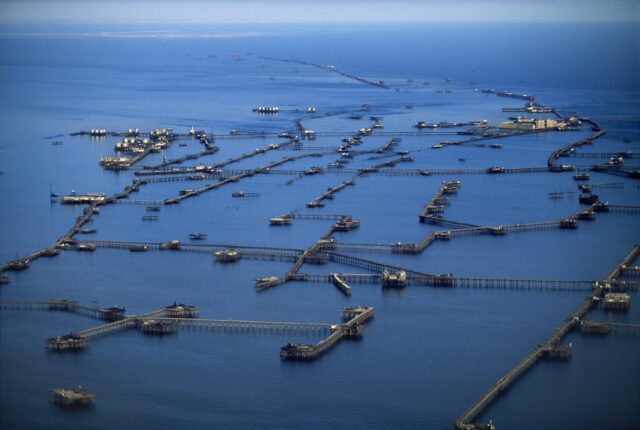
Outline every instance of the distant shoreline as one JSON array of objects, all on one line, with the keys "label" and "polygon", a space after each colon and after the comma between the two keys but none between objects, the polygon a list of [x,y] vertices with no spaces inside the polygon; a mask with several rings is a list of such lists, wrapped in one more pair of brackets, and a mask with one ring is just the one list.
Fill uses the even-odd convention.
[{"label": "distant shoreline", "polygon": [[176,39],[197,38],[204,39],[225,38],[254,37],[261,34],[256,32],[234,33],[175,33],[164,31],[145,31],[143,32],[108,32],[86,33],[0,33],[0,37],[5,36],[30,37],[67,37],[90,38],[142,38],[165,39]]}]

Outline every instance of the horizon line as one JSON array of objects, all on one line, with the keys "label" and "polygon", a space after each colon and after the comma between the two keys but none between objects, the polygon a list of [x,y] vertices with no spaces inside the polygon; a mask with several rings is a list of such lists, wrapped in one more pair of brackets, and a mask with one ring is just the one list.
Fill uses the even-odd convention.
[{"label": "horizon line", "polygon": [[288,25],[299,24],[344,24],[348,22],[353,25],[366,24],[400,24],[405,23],[409,24],[432,23],[455,23],[466,24],[485,23],[492,24],[496,23],[515,24],[530,23],[534,24],[555,23],[631,23],[640,24],[640,20],[634,17],[603,19],[571,18],[563,17],[555,19],[520,19],[516,18],[502,19],[397,19],[365,19],[357,21],[349,20],[274,20],[252,21],[201,21],[179,20],[166,21],[158,20],[53,20],[4,20],[0,17],[0,25],[50,25],[54,24],[67,25],[108,24],[145,25],[243,25],[261,25],[284,24]]}]

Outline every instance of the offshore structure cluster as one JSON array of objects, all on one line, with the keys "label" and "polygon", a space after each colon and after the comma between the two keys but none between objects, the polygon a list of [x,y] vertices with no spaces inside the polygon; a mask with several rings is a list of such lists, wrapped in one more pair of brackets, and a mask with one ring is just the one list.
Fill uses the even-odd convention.
[{"label": "offshore structure cluster", "polygon": [[[352,296],[353,283],[378,283],[383,288],[400,289],[416,285],[442,288],[584,289],[588,294],[583,303],[564,320],[549,337],[499,379],[454,421],[454,428],[461,430],[496,428],[492,423],[475,423],[482,412],[520,376],[541,359],[568,359],[573,347],[561,343],[572,329],[590,335],[604,335],[617,330],[637,331],[640,325],[593,321],[587,319],[590,310],[598,306],[610,312],[626,312],[630,307],[629,290],[637,290],[638,282],[618,279],[624,275],[639,274],[640,268],[632,265],[640,253],[640,246],[636,245],[609,275],[602,279],[577,280],[457,277],[452,273],[426,273],[406,267],[350,255],[350,251],[377,251],[401,254],[418,254],[435,243],[470,235],[502,236],[513,233],[551,228],[574,229],[583,221],[594,221],[598,212],[640,212],[640,207],[600,201],[593,188],[624,186],[620,183],[589,184],[589,171],[640,179],[640,167],[627,161],[638,157],[631,152],[604,154],[609,162],[577,166],[559,163],[560,159],[580,156],[576,148],[593,143],[607,132],[593,120],[574,113],[565,116],[557,109],[538,104],[535,96],[490,89],[479,92],[526,101],[523,108],[502,108],[506,112],[555,115],[541,119],[513,117],[495,127],[484,120],[453,123],[419,121],[410,131],[383,131],[382,117],[370,117],[372,124],[352,132],[325,132],[310,130],[303,125],[303,120],[349,114],[361,119],[371,105],[333,112],[317,113],[316,108],[307,107],[307,118],[295,118],[295,128],[274,133],[233,131],[221,134],[193,129],[185,133],[177,133],[171,128],[159,128],[145,132],[131,128],[123,132],[94,129],[72,133],[98,139],[108,136],[122,137],[113,147],[117,156],[101,157],[98,164],[108,170],[134,169],[135,180],[121,192],[110,196],[102,193],[71,193],[61,197],[52,193],[51,198],[64,204],[84,205],[83,212],[68,231],[50,246],[0,265],[1,283],[11,282],[4,272],[23,270],[39,257],[54,257],[62,251],[92,252],[98,248],[127,249],[132,252],[207,252],[217,263],[230,264],[245,258],[292,262],[287,273],[265,275],[254,280],[255,291],[263,291],[290,282],[322,282],[331,284],[346,296]],[[441,175],[543,173],[541,172],[574,173],[581,209],[560,219],[507,225],[477,225],[444,218],[445,209],[462,189],[462,180],[444,180],[417,216],[419,222],[443,227],[411,243],[368,244],[339,242],[334,232],[350,232],[361,225],[351,214],[325,214],[314,211],[370,175]],[[154,242],[83,239],[98,229],[84,227],[100,214],[100,206],[115,204],[140,204],[153,214],[141,216],[143,221],[157,221],[162,208],[256,175],[289,175],[288,184],[305,177],[327,174],[351,175],[302,205],[312,211],[303,214],[297,209],[268,218],[268,225],[285,228],[294,222],[307,220],[328,222],[329,229],[305,249],[235,244],[204,243],[207,233],[191,232],[187,241],[171,238]],[[198,318],[198,306],[176,303],[147,313],[128,315],[123,307],[100,308],[82,305],[68,298],[37,301],[0,301],[3,309],[41,309],[79,313],[106,321],[98,326],[45,339],[45,348],[55,352],[82,351],[95,338],[128,329],[136,329],[147,335],[172,335],[180,328],[196,328],[212,331],[244,332],[257,330],[279,333],[301,332],[326,335],[315,344],[287,344],[279,349],[282,360],[310,361],[327,352],[342,339],[362,338],[365,324],[373,316],[375,309],[369,306],[349,306],[342,309],[343,322],[337,323],[284,322]],[[553,150],[544,165],[507,168],[497,165],[472,169],[442,168],[397,168],[399,164],[412,163],[415,159],[406,151],[398,151],[402,136],[458,135],[460,140],[447,140],[431,147],[438,150],[453,145],[485,146],[484,141],[541,132],[583,130],[586,124],[592,134]],[[219,150],[216,140],[243,138],[277,137],[285,140],[215,163],[179,168],[183,162],[215,154]],[[340,136],[340,146],[322,148],[287,156],[254,168],[232,169],[229,165],[272,151],[307,149],[316,136]],[[173,142],[193,138],[203,146],[200,151],[154,165],[137,166],[148,154],[165,151]],[[142,188],[157,183],[181,181],[201,184],[160,200],[137,200],[130,197]],[[75,389],[51,389],[50,393],[56,403],[66,407],[85,407],[92,404],[96,396],[79,387]],[[385,82],[371,80],[340,70],[333,66],[293,59],[260,58],[312,66],[384,89],[390,88]],[[313,274],[300,272],[305,264],[323,265],[334,262],[362,269],[366,272]],[[327,166],[313,165],[304,169],[283,169],[283,165],[302,159],[336,156]],[[364,150],[359,148],[366,136],[388,136],[389,140],[382,146]],[[365,167],[348,168],[351,159],[364,156],[377,161]],[[277,106],[261,106],[253,110],[263,114],[285,112]],[[260,193],[240,191],[232,193],[232,197],[260,197]],[[491,148],[500,148],[502,144],[490,144]]]}]

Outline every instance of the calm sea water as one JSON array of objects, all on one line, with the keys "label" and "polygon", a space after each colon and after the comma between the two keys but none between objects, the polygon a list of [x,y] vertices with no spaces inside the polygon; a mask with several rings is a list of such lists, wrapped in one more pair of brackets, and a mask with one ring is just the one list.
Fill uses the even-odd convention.
[{"label": "calm sea water", "polygon": [[[330,284],[290,283],[257,295],[253,278],[286,273],[290,263],[242,260],[232,265],[214,264],[210,255],[99,249],[89,255],[68,251],[53,259],[40,259],[0,288],[1,300],[68,298],[87,304],[126,306],[131,313],[146,312],[177,301],[199,305],[202,317],[284,321],[338,322],[342,306],[365,304],[377,308],[361,342],[345,341],[313,363],[280,362],[278,348],[288,342],[316,342],[313,336],[180,332],[174,336],[150,338],[131,331],[100,338],[79,354],[47,354],[42,345],[46,338],[98,325],[93,319],[66,313],[3,310],[0,314],[0,425],[4,428],[170,428],[174,427],[263,428],[451,428],[454,419],[511,367],[547,337],[586,296],[586,291],[515,291],[410,287],[400,291],[383,291],[378,285],[353,284],[353,296],[347,299]],[[256,37],[212,39],[154,39],[14,36],[5,33],[83,33],[131,30],[125,26],[3,28],[0,38],[0,241],[0,260],[6,261],[53,243],[83,210],[49,203],[48,190],[116,193],[132,182],[133,172],[105,172],[96,165],[100,157],[112,155],[116,138],[68,137],[75,130],[171,127],[185,133],[191,126],[209,131],[293,129],[294,112],[262,117],[250,110],[260,105],[277,105],[284,110],[317,108],[319,113],[372,104],[370,115],[382,116],[385,130],[407,130],[417,122],[488,120],[494,124],[506,118],[500,107],[521,105],[520,101],[473,92],[474,88],[497,88],[538,95],[538,102],[598,119],[609,133],[581,152],[639,151],[640,102],[638,26],[630,24],[459,25],[427,24],[377,27],[233,26],[170,28],[186,33],[256,31]],[[359,243],[417,242],[436,227],[418,223],[417,215],[445,178],[463,181],[444,216],[468,223],[494,225],[562,219],[580,208],[572,173],[530,175],[368,176],[337,194],[319,213],[348,213],[362,222],[359,231],[335,234],[339,241]],[[541,362],[481,416],[504,429],[553,428],[621,429],[640,427],[640,342],[624,332],[601,338],[569,334],[575,352],[570,362]],[[93,223],[99,240],[186,240],[192,231],[208,233],[209,242],[306,248],[331,225],[323,221],[295,221],[291,227],[269,228],[267,218],[295,209],[306,212],[305,203],[350,176],[327,174],[304,178],[286,186],[286,175],[259,175],[162,209],[157,222],[143,224],[144,206],[116,205],[104,207]],[[465,276],[552,279],[597,279],[605,277],[640,238],[638,214],[605,213],[573,230],[552,230],[511,234],[505,237],[473,236],[435,243],[419,256],[361,252],[356,255],[429,272]],[[416,161],[397,166],[411,168],[543,166],[552,150],[588,134],[587,130],[506,139],[501,150],[466,146],[432,150],[431,146],[450,137],[404,137],[397,150],[410,150]],[[96,408],[67,412],[47,403],[47,388],[81,385],[98,395]],[[623,205],[640,205],[638,181],[595,173],[590,182],[624,182],[624,188],[598,188],[601,200]],[[262,54],[328,64],[392,86],[391,90],[376,88],[309,66],[261,60]],[[216,142],[221,151],[187,165],[216,162],[275,142],[279,139],[241,139]],[[371,124],[341,116],[302,121],[314,130],[354,130]],[[133,198],[163,200],[191,183],[164,183],[145,186]],[[592,311],[589,319],[640,323],[639,293],[631,292],[632,308],[626,315]],[[186,148],[174,144],[163,154],[151,154],[143,165],[201,150],[199,143],[188,140]],[[229,167],[255,167],[298,152],[272,150]],[[335,264],[302,267],[307,273],[360,272],[364,269]],[[301,169],[334,162],[335,155],[298,160],[282,168]],[[320,147],[339,146],[339,138],[325,136],[307,144]],[[259,199],[231,199],[231,191],[261,192]],[[366,137],[362,148],[380,147],[388,138]],[[358,157],[349,166],[361,167],[380,162]],[[573,191],[561,200],[547,198],[552,191]],[[571,158],[573,165],[607,160]]]}]

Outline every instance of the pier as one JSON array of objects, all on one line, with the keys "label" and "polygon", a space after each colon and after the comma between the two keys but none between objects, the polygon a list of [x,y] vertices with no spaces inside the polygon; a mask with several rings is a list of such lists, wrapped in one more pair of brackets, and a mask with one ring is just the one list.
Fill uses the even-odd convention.
[{"label": "pier", "polygon": [[547,163],[549,167],[554,166],[556,161],[562,156],[569,153],[576,148],[582,146],[586,144],[592,144],[594,140],[595,140],[606,134],[606,130],[602,129],[600,125],[593,121],[587,118],[580,118],[580,121],[590,123],[594,132],[590,136],[568,144],[554,151],[549,157]]},{"label": "pier", "polygon": [[[437,240],[451,240],[452,238],[472,235],[487,234],[498,236],[506,235],[510,232],[516,232],[533,231],[554,228],[571,229],[578,228],[580,220],[595,220],[595,213],[608,211],[612,208],[620,208],[621,211],[640,212],[640,208],[624,206],[620,207],[597,202],[579,210],[560,220],[493,226],[481,226],[445,219],[435,215],[420,215],[420,221],[428,223],[442,225],[451,229],[432,232],[418,243],[404,243],[400,242],[391,244],[362,244],[335,242],[335,249],[353,249],[373,251],[380,251],[384,250],[396,253],[417,254],[422,252]],[[426,207],[431,207],[431,201]]]},{"label": "pier", "polygon": [[118,320],[124,318],[125,308],[121,308],[116,306],[107,308],[102,308],[90,307],[78,304],[77,301],[62,299],[52,299],[44,301],[12,300],[4,300],[0,301],[0,307],[4,309],[33,309],[62,311],[71,312],[99,319],[110,321]]},{"label": "pier", "polygon": [[191,154],[188,154],[182,157],[170,160],[166,160],[161,163],[154,165],[148,166],[144,166],[144,169],[151,169],[149,170],[158,169],[171,165],[180,164],[185,161],[199,158],[207,155],[211,155],[217,152],[219,148],[215,146],[207,149],[204,149],[199,152]]},{"label": "pier", "polygon": [[421,223],[426,222],[429,215],[429,219],[436,218],[427,214],[437,214],[442,215],[444,212],[444,206],[449,203],[450,199],[441,197],[445,194],[455,194],[458,192],[460,185],[460,181],[444,181],[435,194],[423,209],[418,217]]},{"label": "pier", "polygon": [[560,155],[562,157],[588,158],[602,158],[609,159],[613,157],[621,157],[625,159],[635,159],[640,158],[640,154],[631,152],[632,151],[606,153],[584,152],[568,151],[570,152],[565,152]]},{"label": "pier", "polygon": [[195,196],[210,190],[216,189],[229,183],[237,182],[243,178],[250,177],[256,174],[267,172],[272,168],[301,158],[321,156],[325,154],[321,153],[308,153],[294,156],[289,156],[260,167],[222,179],[217,183],[208,185],[194,190],[187,190],[182,194],[174,198],[165,199],[163,204],[173,204],[178,203],[187,198]]},{"label": "pier", "polygon": [[472,422],[484,410],[520,376],[534,365],[542,358],[563,358],[569,355],[571,351],[571,344],[567,347],[559,345],[562,340],[570,330],[581,326],[581,322],[596,303],[601,300],[608,288],[606,282],[617,280],[623,269],[637,258],[640,253],[640,246],[636,245],[606,278],[604,283],[597,283],[592,292],[575,311],[570,314],[551,336],[538,346],[520,362],[495,382],[493,386],[466,410],[454,423],[454,427],[459,430],[469,430],[481,428],[484,424],[476,424]]},{"label": "pier", "polygon": [[[382,273],[386,270],[390,272],[405,272],[409,270],[410,274],[405,276],[405,286],[446,287],[468,289],[538,290],[545,291],[592,291],[595,284],[607,284],[610,291],[629,291],[638,289],[638,281],[600,280],[577,280],[543,279],[497,278],[459,277],[450,274],[428,275],[415,275],[412,270],[395,266],[393,270],[386,268],[381,272],[370,270],[375,273],[330,273],[326,275],[302,274],[291,275],[290,279],[274,277],[273,279],[282,282],[289,280],[308,282],[332,283],[340,290],[347,287],[351,291],[351,287],[347,285],[337,285],[340,281],[344,282],[382,285]],[[379,266],[368,266],[371,267],[389,267],[379,262]],[[353,264],[356,268],[361,266]]]},{"label": "pier", "polygon": [[612,332],[621,332],[623,331],[628,334],[639,334],[635,331],[640,331],[640,324],[617,323],[609,322],[587,321],[581,321],[579,326],[582,332],[583,333],[589,335],[606,335]]},{"label": "pier", "polygon": [[[325,205],[321,202],[326,199],[333,199],[334,195],[335,194],[349,185],[355,185],[355,179],[344,181],[340,184],[333,187],[329,187],[327,191],[306,204],[310,208],[322,207]],[[370,173],[378,171],[381,167],[391,166],[395,166],[397,163],[405,161],[413,161],[412,157],[403,156],[398,158],[360,169],[357,169],[354,173],[354,177],[361,176],[365,176]],[[388,142],[386,146],[390,145],[393,139]]]},{"label": "pier", "polygon": [[[278,334],[303,334],[328,335],[328,337],[313,345],[297,345],[289,344],[281,349],[281,359],[312,360],[328,350],[343,338],[358,338],[362,336],[363,324],[373,316],[375,308],[366,306],[346,307],[342,309],[342,315],[347,321],[343,323],[328,323],[219,319],[197,318],[199,307],[175,303],[155,311],[134,315],[124,315],[124,308],[113,308],[119,310],[115,321],[95,327],[47,339],[45,343],[45,348],[59,352],[70,351],[78,351],[86,348],[90,340],[131,328],[136,328],[143,333],[160,335],[172,333],[178,328],[202,331],[220,331],[230,333],[251,333],[260,332]],[[93,308],[77,304],[75,300],[59,299],[52,299],[45,301],[0,301],[0,308],[13,310],[40,309],[70,311],[84,313],[102,319],[111,319],[104,316],[110,310]]]},{"label": "pier", "polygon": [[[297,256],[303,250],[292,248],[269,247],[238,245],[233,244],[191,243],[193,242],[184,243],[178,242],[177,250],[189,252],[212,253],[216,251],[235,250],[242,254],[247,256],[254,255],[261,255],[265,254],[277,256]],[[144,246],[151,250],[158,250],[167,249],[170,242],[128,241],[91,240],[76,240],[75,243],[82,244],[92,244],[99,248],[105,248],[128,249],[135,246]]]},{"label": "pier", "polygon": [[96,396],[80,386],[76,387],[78,388],[70,389],[57,388],[57,389],[49,389],[50,398],[54,401],[55,404],[64,408],[85,408],[93,406]]},{"label": "pier", "polygon": [[443,141],[431,147],[434,149],[439,149],[448,146],[464,145],[469,143],[473,143],[488,140],[519,136],[550,131],[551,130],[543,130],[526,131],[522,130],[515,130],[507,132],[490,132],[482,130],[478,131],[479,136],[472,137],[455,141]]},{"label": "pier", "polygon": [[[263,154],[268,151],[280,149],[285,146],[292,143],[293,139],[291,141],[279,144],[271,144],[262,148],[257,148],[253,151],[207,166],[201,165],[202,166],[167,169],[160,168],[174,163],[161,163],[160,165],[152,166],[148,166],[148,170],[143,170],[135,172],[136,176],[159,175],[193,173],[209,173],[224,166],[241,161],[248,158],[253,157],[259,154]],[[192,155],[188,155],[186,159],[197,158]],[[217,152],[218,148],[216,146],[215,150],[209,149],[213,153]]]},{"label": "pier", "polygon": [[281,348],[280,354],[281,360],[312,361],[322,354],[326,352],[338,342],[344,338],[362,338],[363,324],[372,317],[375,310],[375,307],[359,306],[357,307],[346,307],[342,309],[343,318],[348,319],[347,323],[334,325],[331,329],[335,330],[328,337],[313,345],[289,343]]},{"label": "pier", "polygon": [[296,59],[279,59],[269,56],[260,56],[259,58],[264,60],[268,60],[292,63],[312,66],[318,68],[331,72],[337,73],[343,76],[357,81],[366,84],[371,85],[382,88],[386,89],[390,88],[382,81],[373,81],[336,68],[335,66],[331,65],[325,65],[318,63],[314,63],[307,61]]}]

